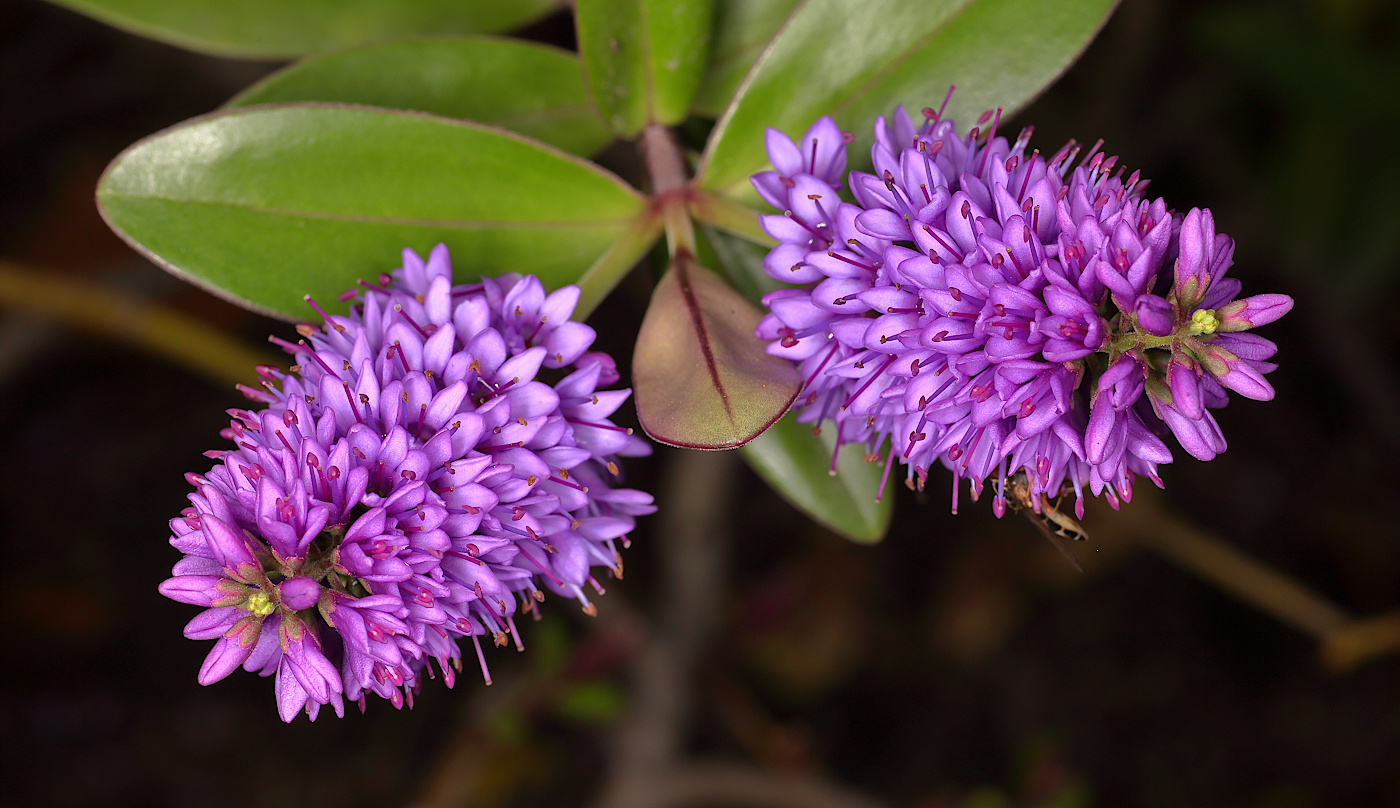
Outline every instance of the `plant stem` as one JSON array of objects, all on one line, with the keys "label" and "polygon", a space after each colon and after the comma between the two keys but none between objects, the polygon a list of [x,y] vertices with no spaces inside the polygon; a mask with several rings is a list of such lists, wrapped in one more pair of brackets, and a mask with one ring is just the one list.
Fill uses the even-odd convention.
[{"label": "plant stem", "polygon": [[694,671],[718,614],[717,596],[725,590],[722,584],[728,516],[726,508],[735,469],[735,455],[723,452],[678,451],[670,454],[660,498],[664,504],[658,551],[661,555],[661,588],[668,594],[654,623],[647,645],[634,660],[632,708],[619,730],[614,749],[613,771],[598,803],[599,808],[647,808],[658,803],[655,794],[666,789],[665,776],[681,758],[692,703]]},{"label": "plant stem", "polygon": [[651,122],[641,133],[639,144],[652,186],[652,203],[660,210],[665,226],[670,254],[674,256],[683,249],[693,256],[696,252],[696,239],[688,208],[689,186],[690,181],[679,144],[670,128]]}]

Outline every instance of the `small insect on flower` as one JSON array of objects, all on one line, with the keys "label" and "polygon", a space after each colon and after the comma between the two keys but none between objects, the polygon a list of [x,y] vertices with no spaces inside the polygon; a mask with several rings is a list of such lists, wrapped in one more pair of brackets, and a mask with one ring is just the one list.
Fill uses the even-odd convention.
[{"label": "small insect on flower", "polygon": [[1039,494],[1039,503],[1031,492],[1030,481],[1023,470],[1008,478],[1005,495],[1008,503],[1012,510],[1022,513],[1069,562],[1076,569],[1083,573],[1083,567],[1061,539],[1088,540],[1088,533],[1076,519],[1058,508],[1061,498],[1073,490],[1073,485],[1066,483],[1052,503],[1044,493]]}]

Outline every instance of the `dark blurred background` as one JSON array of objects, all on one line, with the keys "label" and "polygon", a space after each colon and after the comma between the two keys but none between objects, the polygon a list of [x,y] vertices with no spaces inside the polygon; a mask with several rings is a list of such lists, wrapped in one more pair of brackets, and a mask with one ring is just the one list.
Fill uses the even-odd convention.
[{"label": "dark blurred background", "polygon": [[[688,462],[669,449],[629,467],[636,486],[690,496],[697,463],[725,496],[691,503],[710,516],[718,577],[700,580],[703,619],[684,683],[691,714],[678,731],[684,754],[838,784],[854,806],[1237,806],[1251,808],[1400,805],[1400,660],[1392,621],[1400,605],[1400,551],[1396,523],[1400,404],[1394,310],[1400,265],[1400,11],[1386,0],[1225,3],[1126,0],[1078,65],[1013,123],[1035,123],[1039,148],[1100,137],[1177,209],[1207,205],[1232,237],[1244,293],[1285,292],[1298,301],[1294,312],[1262,333],[1280,344],[1274,403],[1237,400],[1218,414],[1231,450],[1206,465],[1179,453],[1157,498],[1141,483],[1131,518],[1091,509],[1084,575],[1072,571],[1023,519],[995,520],[984,505],[948,515],[945,479],[921,498],[900,489],[893,530],[877,547],[851,545],[801,518],[732,457]],[[268,681],[241,672],[208,689],[194,681],[207,646],[179,636],[194,610],[156,595],[174,560],[165,522],[185,505],[184,471],[201,470],[238,393],[109,336],[11,302],[0,308],[0,482],[5,518],[0,624],[7,631],[0,724],[3,799],[21,806],[590,805],[606,788],[630,719],[638,656],[659,633],[676,578],[664,561],[669,523],[658,515],[637,531],[624,582],[613,582],[593,621],[559,602],[525,632],[527,654],[496,650],[489,690],[469,670],[452,692],[431,681],[411,712],[374,702],[366,715],[281,725]],[[104,165],[135,139],[213,108],[277,65],[203,57],[128,35],[36,0],[5,0],[0,18],[0,261],[79,288],[99,287],[180,310],[258,349],[267,332],[292,333],[172,279],[131,252],[99,220],[92,191]],[[1240,568],[1209,559],[1186,567],[1158,534],[1162,525],[1233,548],[1336,605],[1331,612],[1285,591],[1273,610],[1225,593]],[[1326,654],[1318,638],[1339,620],[1382,617],[1354,655]],[[611,300],[597,321],[639,323],[649,283],[643,272]],[[569,18],[559,15],[532,28],[530,35],[570,45]],[[633,326],[604,334],[607,349],[626,358]]]}]

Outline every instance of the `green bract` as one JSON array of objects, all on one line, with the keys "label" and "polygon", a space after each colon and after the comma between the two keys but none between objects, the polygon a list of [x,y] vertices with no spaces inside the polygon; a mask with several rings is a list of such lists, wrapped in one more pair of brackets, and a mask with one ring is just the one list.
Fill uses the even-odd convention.
[{"label": "green bract", "polygon": [[657,286],[642,326],[633,360],[635,396],[640,421],[650,436],[662,442],[687,448],[726,449],[744,445],[772,425],[790,407],[802,384],[795,367],[786,360],[766,354],[753,332],[761,313],[714,274],[682,252]]}]

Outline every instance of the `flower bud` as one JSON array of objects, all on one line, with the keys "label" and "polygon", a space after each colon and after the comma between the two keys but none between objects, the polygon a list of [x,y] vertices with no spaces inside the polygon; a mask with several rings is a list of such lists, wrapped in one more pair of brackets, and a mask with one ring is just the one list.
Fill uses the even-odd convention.
[{"label": "flower bud", "polygon": [[1164,299],[1154,294],[1145,294],[1138,297],[1135,303],[1135,312],[1139,327],[1144,331],[1155,336],[1162,337],[1170,335],[1174,328],[1174,320],[1172,306]]},{"label": "flower bud", "polygon": [[1179,254],[1176,262],[1173,290],[1179,306],[1186,310],[1194,309],[1203,299],[1210,282],[1215,240],[1213,217],[1208,209],[1192,208],[1183,220],[1179,237]]},{"label": "flower bud", "polygon": [[609,354],[601,352],[590,352],[582,355],[576,364],[581,369],[593,364],[600,364],[600,372],[597,384],[600,388],[616,383],[620,378],[616,363]]},{"label": "flower bud", "polygon": [[1251,399],[1267,401],[1274,397],[1274,389],[1254,364],[1217,345],[1209,345],[1202,357],[1202,363],[1217,381],[1223,386]]},{"label": "flower bud", "polygon": [[318,582],[308,577],[301,576],[286,580],[277,585],[282,604],[287,609],[293,611],[299,611],[310,608],[316,604],[320,597],[321,587]]},{"label": "flower bud", "polygon": [[1293,307],[1294,301],[1290,296],[1281,294],[1262,294],[1240,300],[1236,300],[1220,308],[1215,314],[1220,322],[1218,327],[1220,331],[1235,332],[1242,331],[1272,322],[1287,313]]},{"label": "flower bud", "polygon": [[1207,462],[1226,449],[1226,443],[1224,437],[1214,419],[1208,411],[1204,411],[1200,419],[1188,418],[1170,402],[1160,395],[1159,388],[1149,384],[1147,389],[1153,409],[1166,424],[1183,448],[1196,459]]},{"label": "flower bud", "polygon": [[1185,417],[1194,420],[1202,418],[1204,413],[1199,374],[1193,362],[1180,355],[1174,355],[1168,371],[1167,380],[1171,395],[1173,406]]}]

